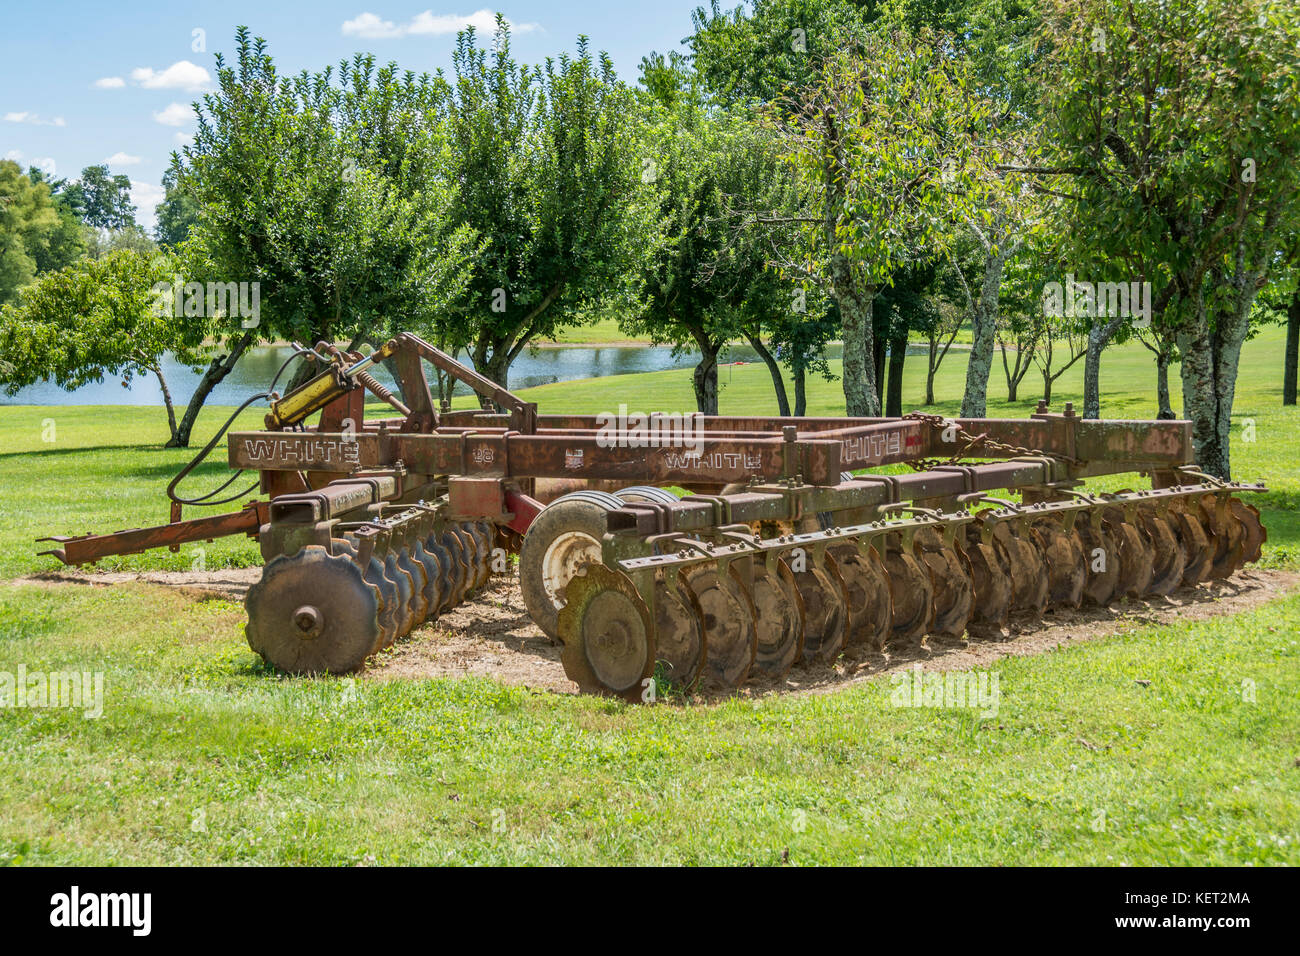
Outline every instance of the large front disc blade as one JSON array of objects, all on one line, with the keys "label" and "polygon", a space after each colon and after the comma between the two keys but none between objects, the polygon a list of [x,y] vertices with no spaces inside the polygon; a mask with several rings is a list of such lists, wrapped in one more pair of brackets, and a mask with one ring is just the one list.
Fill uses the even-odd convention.
[{"label": "large front disc blade", "polygon": [[244,601],[250,618],[245,633],[251,648],[279,670],[297,674],[328,673],[343,674],[359,670],[380,639],[378,600],[374,591],[364,579],[361,570],[347,556],[331,555],[324,547],[312,545],[292,555],[279,555],[265,567],[261,580],[250,589]]}]

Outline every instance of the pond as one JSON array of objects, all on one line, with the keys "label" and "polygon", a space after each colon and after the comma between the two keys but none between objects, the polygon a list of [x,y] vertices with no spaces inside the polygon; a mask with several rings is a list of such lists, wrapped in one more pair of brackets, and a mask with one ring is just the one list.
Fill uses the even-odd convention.
[{"label": "pond", "polygon": [[[688,351],[674,356],[671,346],[601,346],[577,345],[526,350],[512,365],[508,384],[513,391],[544,384],[613,375],[693,367],[698,361],[698,352]],[[12,396],[0,392],[0,405],[162,405],[162,392],[155,377],[151,374],[135,378],[124,386],[119,378],[109,377],[69,392],[48,381],[29,386]],[[291,351],[287,346],[265,346],[250,349],[208,399],[209,405],[235,406],[252,394],[265,390]],[[163,371],[176,406],[184,406],[201,376],[168,356],[164,358]],[[760,362],[758,355],[749,345],[731,345],[719,356],[722,362]],[[840,344],[830,344],[825,350],[828,358],[839,358],[842,350]],[[925,354],[925,346],[913,344],[908,347],[908,355]],[[386,384],[393,384],[386,371],[381,368],[375,376]],[[460,358],[466,365],[473,365],[466,355]],[[456,391],[469,393],[462,385]],[[288,377],[281,380],[281,391]]]},{"label": "pond", "polygon": [[[698,353],[687,352],[674,356],[670,346],[550,346],[523,352],[511,367],[509,384],[512,391],[554,382],[614,375],[692,367],[698,362]],[[0,393],[0,404],[55,405],[162,405],[162,392],[155,377],[151,373],[123,385],[120,379],[110,377],[69,392],[48,381],[29,386],[12,396]],[[266,389],[276,372],[292,351],[287,347],[267,346],[250,349],[209,398],[209,405],[235,406],[252,394]],[[183,407],[201,376],[167,356],[162,369],[175,403]],[[750,346],[734,346],[728,349],[722,361],[759,362],[757,355]],[[380,368],[376,377],[391,385],[387,372]],[[828,352],[838,357],[840,347],[834,346]],[[467,356],[460,360],[472,366]]]}]

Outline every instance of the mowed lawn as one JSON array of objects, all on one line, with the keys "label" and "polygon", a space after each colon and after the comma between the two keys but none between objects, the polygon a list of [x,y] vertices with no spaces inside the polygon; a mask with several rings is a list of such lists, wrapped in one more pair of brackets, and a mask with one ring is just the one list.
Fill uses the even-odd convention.
[{"label": "mowed lawn", "polygon": [[[503,686],[487,679],[288,679],[266,671],[242,640],[243,608],[143,583],[104,587],[12,579],[58,566],[34,554],[39,533],[110,530],[167,520],[163,487],[191,453],[160,450],[166,427],[160,409],[0,407],[0,663],[0,670],[103,672],[105,712],[96,720],[67,709],[0,709],[0,863],[376,863],[501,862],[916,863],[1271,864],[1300,862],[1300,593],[1237,615],[1170,626],[1144,626],[1040,656],[997,661],[997,709],[896,707],[893,681],[882,679],[824,694],[640,707]],[[1280,336],[1271,329],[1248,345],[1235,415],[1233,458],[1236,477],[1266,479],[1267,564],[1295,568],[1300,530],[1300,413],[1280,407]],[[684,370],[544,386],[527,393],[544,411],[691,410],[690,371]],[[1147,352],[1125,347],[1107,353],[1102,373],[1107,417],[1153,417],[1154,373]],[[254,542],[229,540],[105,562],[110,568],[214,568],[259,562]],[[765,367],[722,368],[722,411],[756,414],[776,411]],[[940,412],[957,411],[965,354],[952,352],[939,377]],[[1037,397],[1030,379],[1013,407],[995,367],[990,415],[1027,415]],[[843,407],[838,382],[814,384],[810,413],[833,414]],[[905,385],[905,406],[919,407],[925,370],[913,359]],[[210,488],[228,475],[219,451],[193,487]],[[1080,400],[1076,368],[1056,384],[1057,401]],[[208,409],[195,442],[202,443],[225,413]],[[437,640],[437,624],[407,640]]]}]

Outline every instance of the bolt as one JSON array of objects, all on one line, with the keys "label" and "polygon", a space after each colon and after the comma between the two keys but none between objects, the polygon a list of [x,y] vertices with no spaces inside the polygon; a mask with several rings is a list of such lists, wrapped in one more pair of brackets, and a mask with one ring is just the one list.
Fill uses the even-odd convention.
[{"label": "bolt", "polygon": [[304,605],[295,610],[292,617],[293,621],[304,637],[312,638],[318,636],[320,632],[322,621],[320,613],[314,606]]}]

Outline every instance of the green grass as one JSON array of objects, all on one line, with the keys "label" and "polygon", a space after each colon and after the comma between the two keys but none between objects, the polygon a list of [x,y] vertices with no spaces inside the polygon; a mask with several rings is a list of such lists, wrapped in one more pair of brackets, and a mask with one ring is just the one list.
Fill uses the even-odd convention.
[{"label": "green grass", "polygon": [[604,344],[618,342],[639,343],[649,343],[649,338],[630,336],[620,328],[616,319],[610,318],[600,320],[588,325],[568,327],[557,332],[554,338],[545,340],[536,344],[543,345],[556,343],[563,344]]},{"label": "green grass", "polygon": [[710,706],[635,706],[507,688],[486,679],[364,681],[280,679],[264,671],[239,637],[240,608],[220,601],[196,603],[150,584],[108,589],[0,585],[0,668],[101,670],[106,674],[104,715],[92,721],[71,710],[0,710],[0,859],[32,864],[279,863],[780,863],[897,864],[1300,864],[1300,670],[1297,666],[1300,595],[1230,618],[1138,630],[1048,654],[997,661],[997,713],[894,706],[892,681],[879,680],[820,695],[738,699]]},{"label": "green grass", "polygon": [[[267,671],[243,642],[241,607],[141,583],[116,586],[13,582],[0,584],[0,673],[77,669],[105,673],[105,711],[98,721],[64,709],[0,709],[0,863],[386,863],[493,862],[778,863],[851,863],[1294,864],[1300,861],[1300,667],[1300,594],[1234,616],[1133,630],[1045,655],[998,660],[999,711],[987,720],[969,710],[896,708],[887,678],[822,694],[641,707],[506,687],[486,679],[357,681],[285,679]],[[34,555],[33,537],[50,532],[102,531],[166,521],[163,487],[191,452],[163,450],[164,420],[152,408],[0,407],[0,580],[58,566]],[[1247,345],[1235,421],[1254,420],[1256,443],[1232,439],[1236,474],[1266,480],[1267,563],[1295,567],[1300,527],[1299,412],[1279,406],[1279,339],[1271,330]],[[549,385],[527,393],[545,411],[690,410],[690,370]],[[1126,347],[1106,353],[1102,385],[1106,416],[1151,417],[1153,374],[1146,352]],[[244,538],[111,560],[109,568],[209,568],[258,563],[257,546]],[[722,369],[722,411],[757,415],[776,411],[764,367]],[[953,352],[939,377],[940,412],[956,412],[966,356]],[[990,414],[1023,416],[1037,399],[1032,381],[1012,406],[996,368]],[[813,387],[810,413],[834,414],[843,408],[838,381]],[[919,407],[924,370],[913,360],[905,382],[905,406]],[[228,476],[219,451],[192,487],[212,487]],[[1075,369],[1057,384],[1057,401],[1079,400],[1080,373]],[[195,440],[201,444],[225,413],[209,408]],[[254,410],[240,424],[258,427]]]}]

